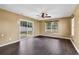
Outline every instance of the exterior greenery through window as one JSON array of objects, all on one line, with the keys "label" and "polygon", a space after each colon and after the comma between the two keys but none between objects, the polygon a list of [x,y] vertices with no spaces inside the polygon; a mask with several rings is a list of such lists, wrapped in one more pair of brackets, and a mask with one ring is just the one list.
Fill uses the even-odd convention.
[{"label": "exterior greenery through window", "polygon": [[56,32],[58,32],[58,21],[53,21],[51,22],[46,22],[45,25],[45,31]]}]

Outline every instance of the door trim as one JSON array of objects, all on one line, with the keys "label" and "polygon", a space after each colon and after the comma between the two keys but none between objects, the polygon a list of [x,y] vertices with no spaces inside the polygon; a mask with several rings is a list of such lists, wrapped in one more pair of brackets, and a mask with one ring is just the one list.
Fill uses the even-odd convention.
[{"label": "door trim", "polygon": [[19,27],[18,25],[19,29],[18,27],[19,33],[19,40],[21,36],[20,31],[20,22],[23,21],[32,22],[33,26],[33,29],[32,34],[33,32],[32,36],[28,36],[27,34],[27,37],[34,37],[34,21],[29,20],[25,19],[20,19],[18,22]]}]

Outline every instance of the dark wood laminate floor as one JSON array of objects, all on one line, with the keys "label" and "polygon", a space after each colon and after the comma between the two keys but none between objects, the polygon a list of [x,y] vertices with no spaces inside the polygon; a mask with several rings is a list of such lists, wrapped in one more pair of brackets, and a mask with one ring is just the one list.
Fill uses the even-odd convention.
[{"label": "dark wood laminate floor", "polygon": [[0,47],[0,55],[77,55],[78,54],[75,49],[70,40],[62,39],[56,39],[45,37],[37,37],[35,38],[30,38],[26,39],[28,38],[21,39],[21,41],[17,43],[2,47]]}]

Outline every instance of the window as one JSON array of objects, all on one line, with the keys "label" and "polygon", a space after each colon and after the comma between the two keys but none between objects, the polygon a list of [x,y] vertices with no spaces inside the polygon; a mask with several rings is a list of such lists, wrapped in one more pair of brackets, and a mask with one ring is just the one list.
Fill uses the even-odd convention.
[{"label": "window", "polygon": [[58,31],[58,22],[57,21],[54,21],[50,22],[46,22],[45,25],[45,31],[56,32]]}]

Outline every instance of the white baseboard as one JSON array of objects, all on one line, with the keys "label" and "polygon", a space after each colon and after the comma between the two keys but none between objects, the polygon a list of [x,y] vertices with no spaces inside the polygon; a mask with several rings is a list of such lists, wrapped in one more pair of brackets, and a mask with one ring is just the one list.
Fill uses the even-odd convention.
[{"label": "white baseboard", "polygon": [[72,39],[70,39],[77,52],[79,55],[79,50],[76,46]]},{"label": "white baseboard", "polygon": [[[57,36],[52,36],[44,35],[40,35],[43,36],[53,37],[60,38],[69,39],[70,41],[71,37],[67,37]],[[38,36],[40,36],[39,34]]]},{"label": "white baseboard", "polygon": [[16,40],[18,41],[11,42],[1,45],[0,46],[1,47],[12,44],[19,42],[21,40]]}]

